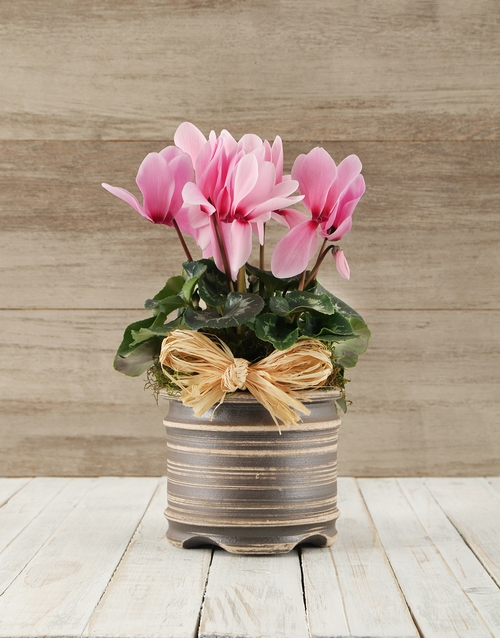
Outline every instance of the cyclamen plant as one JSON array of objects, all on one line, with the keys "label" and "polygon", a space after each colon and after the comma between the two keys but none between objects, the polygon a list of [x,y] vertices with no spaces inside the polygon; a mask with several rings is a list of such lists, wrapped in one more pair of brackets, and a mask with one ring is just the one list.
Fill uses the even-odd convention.
[{"label": "cyclamen plant", "polygon": [[[174,145],[147,156],[140,165],[136,180],[143,197],[143,203],[125,189],[104,184],[104,188],[127,203],[152,223],[170,226],[177,235],[186,256],[181,275],[170,277],[160,291],[144,303],[152,316],[127,326],[114,361],[115,369],[129,376],[139,376],[145,372],[154,388],[171,388],[171,378],[163,373],[159,360],[163,340],[174,330],[191,330],[217,337],[229,347],[234,356],[254,362],[266,357],[274,350],[284,351],[305,337],[323,342],[331,354],[333,369],[329,384],[344,388],[344,369],[355,366],[359,355],[367,349],[370,333],[362,316],[320,285],[317,277],[320,266],[331,252],[338,272],[346,280],[351,276],[343,250],[336,243],[351,229],[353,212],[365,189],[359,157],[351,154],[338,165],[324,149],[318,147],[296,158],[290,175],[283,175],[283,146],[279,136],[272,143],[247,133],[238,142],[225,130],[218,136],[212,131],[207,139],[192,123],[184,122],[175,132]],[[271,257],[271,272],[264,268],[266,226],[273,219],[289,230],[275,247]],[[254,235],[260,243],[260,266],[248,264]],[[194,260],[184,238],[185,234],[191,235],[202,252],[202,257]],[[310,217],[292,207],[300,202],[308,210]],[[346,406],[344,394],[339,402],[344,411]]]}]

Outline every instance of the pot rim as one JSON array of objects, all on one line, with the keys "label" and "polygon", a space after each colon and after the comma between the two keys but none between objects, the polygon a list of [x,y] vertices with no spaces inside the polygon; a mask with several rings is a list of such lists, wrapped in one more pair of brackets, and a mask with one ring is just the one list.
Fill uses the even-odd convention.
[{"label": "pot rim", "polygon": [[[316,403],[317,402],[334,400],[342,397],[342,393],[339,388],[332,386],[324,386],[324,387],[314,389],[297,391],[303,401]],[[255,403],[259,401],[248,391],[243,391],[239,390],[235,392],[226,394],[224,399],[224,403]],[[170,393],[163,389],[159,391],[159,396],[167,400],[173,400],[180,401],[180,391],[175,393]]]}]

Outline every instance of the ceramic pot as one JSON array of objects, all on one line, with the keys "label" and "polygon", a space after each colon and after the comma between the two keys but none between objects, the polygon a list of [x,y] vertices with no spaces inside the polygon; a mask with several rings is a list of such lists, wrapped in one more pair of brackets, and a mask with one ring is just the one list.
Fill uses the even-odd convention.
[{"label": "ceramic pot", "polygon": [[298,426],[281,426],[281,435],[266,409],[247,392],[238,392],[228,397],[215,411],[211,410],[200,418],[194,417],[192,410],[176,400],[169,400],[169,410],[166,418],[168,503],[165,515],[168,520],[167,539],[178,547],[189,548],[207,544],[217,545],[232,553],[247,554],[285,553],[304,542],[320,546],[330,546],[336,538],[337,500],[337,439],[340,422],[335,409],[335,399],[341,395],[332,389],[307,394],[312,400],[305,405],[312,411]]}]

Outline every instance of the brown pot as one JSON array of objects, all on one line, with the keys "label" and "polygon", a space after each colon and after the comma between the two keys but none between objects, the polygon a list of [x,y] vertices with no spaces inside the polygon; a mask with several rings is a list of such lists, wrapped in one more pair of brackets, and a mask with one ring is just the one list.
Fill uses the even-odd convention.
[{"label": "brown pot", "polygon": [[335,399],[341,395],[335,390],[320,390],[308,395],[312,400],[306,404],[311,411],[298,426],[281,426],[281,435],[266,409],[247,392],[239,392],[227,397],[223,404],[199,418],[194,417],[192,409],[171,398],[168,414],[165,419],[167,446],[168,509],[164,512],[169,523],[167,538],[177,547],[190,548],[206,544],[217,545],[232,553],[247,554],[285,553],[304,542],[320,546],[330,546],[336,538],[337,500],[337,438],[340,421],[335,410]]}]

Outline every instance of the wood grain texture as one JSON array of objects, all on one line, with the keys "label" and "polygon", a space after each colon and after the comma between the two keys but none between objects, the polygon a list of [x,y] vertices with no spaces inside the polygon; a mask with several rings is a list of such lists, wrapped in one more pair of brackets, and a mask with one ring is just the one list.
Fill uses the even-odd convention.
[{"label": "wood grain texture", "polygon": [[435,545],[418,519],[395,479],[379,479],[375,480],[361,479],[358,482],[367,506],[397,579],[417,625],[422,635],[442,638],[471,637],[469,638],[491,637],[491,632],[484,620],[480,615]]},{"label": "wood grain texture", "polygon": [[[162,149],[168,142],[5,142],[1,142],[0,201],[0,308],[138,308],[162,287],[169,276],[179,273],[184,256],[171,228],[150,224],[125,203],[112,196],[99,185],[104,181],[130,189],[139,195],[134,179],[140,163],[148,152]],[[323,144],[338,162],[351,153],[357,153],[363,162],[367,191],[354,213],[354,228],[341,241],[351,266],[351,281],[345,282],[337,273],[332,260],[326,262],[319,275],[325,285],[357,309],[385,308],[428,309],[500,309],[500,289],[497,284],[500,265],[498,210],[500,206],[500,142],[434,143],[342,142]],[[290,170],[294,158],[318,143],[285,143],[286,170]],[[273,222],[269,226],[267,258],[269,264],[272,247],[282,235],[282,227]],[[194,256],[200,251],[191,243]]]},{"label": "wood grain texture", "polygon": [[0,478],[0,507],[6,503],[15,494],[20,491],[23,487],[29,483],[31,479],[27,478]]},{"label": "wood grain texture", "polygon": [[[500,333],[500,312],[482,312],[480,327],[471,340],[463,338],[471,333],[471,312],[435,311],[424,317],[417,311],[371,311],[365,316],[373,331],[372,344],[357,368],[349,373],[348,397],[355,402],[344,418],[339,434],[339,475],[371,476],[396,475],[497,475],[500,458],[498,384],[498,359],[500,347],[493,336]],[[33,316],[27,311],[5,311],[0,314],[1,355],[2,365],[0,369],[2,443],[0,465],[11,477],[29,474],[94,475],[103,474],[162,475],[166,470],[166,451],[162,422],[166,406],[156,406],[150,393],[143,390],[143,381],[118,374],[111,367],[114,351],[121,337],[121,329],[138,311],[80,311],[37,311]],[[29,355],[30,374],[27,388],[25,359],[19,352]]]},{"label": "wood grain texture", "polygon": [[0,598],[0,635],[19,636],[80,636],[104,591],[148,505],[158,483],[158,479],[146,478],[138,479],[106,477],[99,479],[57,529],[19,576]]},{"label": "wood grain texture", "polygon": [[287,139],[498,139],[500,127],[498,59],[500,48],[498,25],[500,9],[496,0],[441,0],[412,2],[373,0],[345,4],[342,0],[325,0],[239,3],[214,0],[195,0],[188,2],[149,0],[138,10],[136,2],[125,0],[120,2],[8,0],[1,3],[0,21],[2,25],[1,64],[2,86],[0,137],[6,139],[156,139],[173,133],[180,119],[195,120],[201,127],[230,128],[238,135],[251,128],[269,136],[279,132]]},{"label": "wood grain texture", "polygon": [[405,601],[354,479],[341,477],[338,481],[339,505],[341,516],[338,522],[339,535],[335,545],[330,549],[302,548],[302,563],[305,595],[311,638],[321,638],[328,636],[360,636],[371,638],[380,636],[407,637],[417,638],[419,634],[412,620]]},{"label": "wood grain texture", "polygon": [[84,631],[83,636],[117,638],[124,635],[130,638],[193,638],[196,633],[212,553],[210,549],[189,552],[177,549],[165,540],[165,532],[167,525],[162,513],[166,503],[166,480],[162,478],[148,508],[129,546],[125,555]]},{"label": "wood grain texture", "polygon": [[[356,210],[353,231],[341,240],[351,267],[351,281],[341,280],[331,262],[319,275],[325,285],[364,315],[373,330],[372,347],[351,376],[350,396],[355,402],[340,431],[339,472],[361,475],[496,474],[500,463],[498,372],[500,292],[499,281],[500,137],[500,4],[494,0],[369,0],[346,3],[341,0],[282,0],[278,3],[207,0],[146,0],[139,9],[134,1],[6,0],[0,3],[0,325],[0,467],[5,476],[166,473],[162,412],[143,392],[141,382],[114,374],[109,363],[126,323],[144,316],[141,304],[163,286],[166,277],[178,272],[184,256],[167,229],[153,226],[99,186],[104,181],[137,191],[134,179],[143,156],[168,144],[180,122],[191,119],[203,130],[228,128],[236,137],[249,130],[267,138],[284,137],[286,170],[297,155],[322,144],[338,162],[350,152],[360,155],[368,191]],[[281,234],[277,229],[269,231],[270,250]]]},{"label": "wood grain texture", "polygon": [[252,556],[237,556],[225,552],[217,548],[214,553],[203,607],[199,632],[199,638],[237,637],[254,638],[309,638],[301,584],[301,573],[298,554],[296,550],[284,555]]},{"label": "wood grain texture", "polygon": [[[397,481],[421,524],[467,595],[473,603],[479,613],[483,617],[494,636],[500,635],[500,590],[481,564],[448,517],[427,488],[424,479],[404,478]],[[472,518],[476,518],[476,499],[465,502],[464,506],[469,508]],[[457,493],[461,493],[460,484],[452,486]],[[477,479],[478,483],[483,484],[483,479]]]},{"label": "wood grain texture", "polygon": [[[66,485],[49,503],[45,503],[43,508],[18,535],[14,537],[8,545],[0,554],[0,597],[36,554],[66,517],[78,503],[82,497],[94,484],[96,479],[79,478],[70,480]],[[43,480],[58,484],[65,479],[51,478]],[[0,512],[0,517],[4,517],[3,508]],[[33,479],[34,482],[41,479]],[[36,506],[37,502],[31,505]],[[6,510],[5,517],[8,515]]]},{"label": "wood grain texture", "polygon": [[500,545],[498,541],[498,531],[500,527],[500,494],[483,478],[472,479],[458,478],[452,479],[432,478],[426,480],[426,485],[443,510],[496,583],[500,586]]}]

